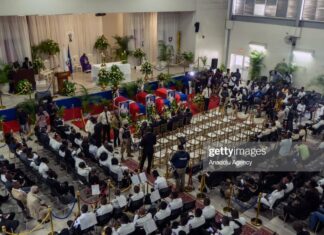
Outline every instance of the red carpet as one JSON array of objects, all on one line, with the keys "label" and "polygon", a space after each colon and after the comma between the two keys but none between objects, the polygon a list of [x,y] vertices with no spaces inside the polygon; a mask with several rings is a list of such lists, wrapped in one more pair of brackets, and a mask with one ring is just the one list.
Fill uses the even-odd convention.
[{"label": "red carpet", "polygon": [[3,122],[3,131],[4,133],[8,133],[12,130],[14,132],[18,132],[20,131],[20,127],[18,121],[16,120],[12,120],[14,121],[9,121]]}]

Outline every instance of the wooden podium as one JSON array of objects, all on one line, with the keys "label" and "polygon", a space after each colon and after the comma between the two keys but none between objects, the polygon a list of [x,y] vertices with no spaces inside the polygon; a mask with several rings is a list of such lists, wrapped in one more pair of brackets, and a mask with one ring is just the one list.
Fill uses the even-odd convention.
[{"label": "wooden podium", "polygon": [[[55,73],[55,77],[57,78],[57,93],[62,94],[64,85],[64,81],[68,81],[69,75],[70,77],[70,72],[68,71],[64,72],[59,72]],[[54,81],[53,85],[53,89],[54,93],[56,92],[55,83]]]}]

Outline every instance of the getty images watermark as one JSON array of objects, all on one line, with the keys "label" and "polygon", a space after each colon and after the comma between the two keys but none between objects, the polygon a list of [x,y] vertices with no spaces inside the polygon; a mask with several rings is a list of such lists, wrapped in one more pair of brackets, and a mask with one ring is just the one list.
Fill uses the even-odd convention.
[{"label": "getty images watermark", "polygon": [[[210,171],[253,171],[257,172],[264,171],[279,171],[283,172],[292,171],[321,171],[324,167],[324,156],[323,151],[316,152],[313,148],[313,146],[309,146],[305,143],[301,142],[294,142],[288,152],[283,148],[279,142],[248,142],[226,143],[219,143],[213,143],[206,147],[205,151],[206,155],[203,159],[203,169]],[[305,148],[309,148],[309,156],[305,157]],[[301,154],[302,151],[303,157]]]}]

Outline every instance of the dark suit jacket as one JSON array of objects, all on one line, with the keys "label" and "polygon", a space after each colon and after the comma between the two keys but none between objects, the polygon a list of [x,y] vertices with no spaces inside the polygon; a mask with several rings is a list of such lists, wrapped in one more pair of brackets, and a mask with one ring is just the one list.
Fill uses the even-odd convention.
[{"label": "dark suit jacket", "polygon": [[154,146],[156,143],[156,136],[151,132],[149,132],[145,134],[142,139],[140,143],[140,147],[141,145],[143,148],[143,152],[149,154],[153,154],[154,152]]}]

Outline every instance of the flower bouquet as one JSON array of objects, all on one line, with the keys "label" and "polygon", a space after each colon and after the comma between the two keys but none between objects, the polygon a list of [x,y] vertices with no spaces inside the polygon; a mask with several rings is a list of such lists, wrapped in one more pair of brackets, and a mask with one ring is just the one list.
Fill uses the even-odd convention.
[{"label": "flower bouquet", "polygon": [[105,68],[101,68],[99,71],[98,76],[99,80],[98,78],[98,85],[102,87],[102,90],[106,90],[105,89],[109,84],[109,73]]},{"label": "flower bouquet", "polygon": [[63,84],[62,94],[65,96],[70,96],[70,97],[75,95],[76,89],[76,84],[72,82],[70,82],[67,80],[65,80]]},{"label": "flower bouquet", "polygon": [[153,75],[153,68],[152,64],[147,61],[146,61],[142,64],[141,68],[140,72],[141,70],[141,72],[144,76],[144,80],[146,81],[148,80],[148,76],[151,75]]}]

